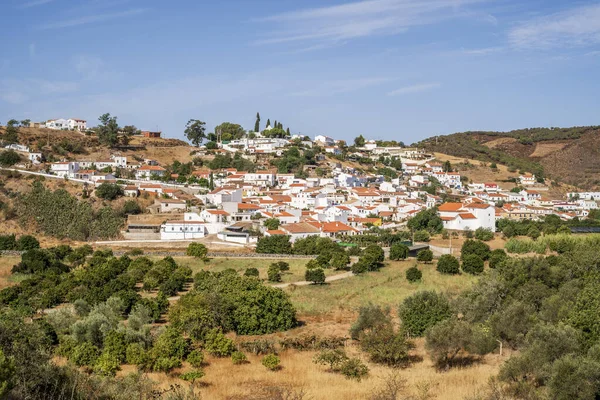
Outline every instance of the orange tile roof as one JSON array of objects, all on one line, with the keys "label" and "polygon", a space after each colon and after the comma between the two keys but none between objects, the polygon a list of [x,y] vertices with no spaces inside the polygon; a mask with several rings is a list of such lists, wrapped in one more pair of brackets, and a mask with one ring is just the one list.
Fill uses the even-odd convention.
[{"label": "orange tile roof", "polygon": [[460,213],[459,216],[463,219],[476,219],[476,217],[471,213]]},{"label": "orange tile roof", "polygon": [[455,212],[459,210],[463,207],[463,203],[444,203],[438,207],[438,211],[449,212]]}]

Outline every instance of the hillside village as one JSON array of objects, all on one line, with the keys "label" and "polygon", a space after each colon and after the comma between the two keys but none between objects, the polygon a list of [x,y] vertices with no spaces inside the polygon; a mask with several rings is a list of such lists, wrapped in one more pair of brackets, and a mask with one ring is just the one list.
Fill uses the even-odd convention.
[{"label": "hillside village", "polygon": [[[248,131],[236,138],[215,135],[215,140],[191,149],[193,157],[246,160],[252,170],[240,170],[231,167],[211,169],[208,164],[194,165],[190,162],[185,173],[176,173],[171,166],[161,165],[158,161],[137,156],[127,157],[116,147],[108,159],[95,159],[79,156],[47,163],[42,152],[17,143],[6,145],[4,150],[19,153],[22,161],[13,165],[13,169],[71,181],[95,187],[105,184],[121,186],[124,196],[154,199],[144,215],[131,216],[121,235],[127,240],[152,240],[171,241],[210,238],[218,241],[253,246],[261,236],[288,235],[292,241],[310,236],[341,238],[366,232],[373,226],[384,229],[405,230],[407,220],[426,209],[435,209],[443,222],[444,229],[457,232],[474,231],[481,228],[496,231],[496,219],[539,220],[552,213],[564,220],[586,217],[597,205],[600,192],[569,193],[566,198],[550,198],[544,180],[524,171],[515,174],[510,182],[475,182],[455,171],[451,163],[439,161],[422,149],[406,146],[402,143],[367,140],[360,136],[351,147],[345,141],[322,135],[311,138],[301,135],[289,135],[280,124],[273,128],[269,123],[262,132]],[[315,158],[303,165],[301,171],[286,171],[272,160],[309,153]],[[57,130],[86,131],[86,122],[78,119],[48,121],[35,125]],[[135,136],[158,138],[162,133],[135,130]],[[384,168],[361,168],[375,164]]]}]

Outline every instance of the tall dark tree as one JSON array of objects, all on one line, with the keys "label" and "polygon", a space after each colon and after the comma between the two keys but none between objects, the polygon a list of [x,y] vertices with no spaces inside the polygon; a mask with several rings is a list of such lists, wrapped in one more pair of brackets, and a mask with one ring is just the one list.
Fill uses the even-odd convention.
[{"label": "tall dark tree", "polygon": [[270,124],[270,119],[267,119],[266,127],[268,127],[272,124]]},{"label": "tall dark tree", "polygon": [[363,147],[365,143],[365,138],[362,136],[364,135],[360,135],[354,139],[354,143],[356,147]]},{"label": "tall dark tree", "polygon": [[256,120],[254,128],[254,132],[259,132],[260,130],[260,115],[257,111],[256,118]]},{"label": "tall dark tree", "polygon": [[289,138],[291,136],[289,126],[286,130],[286,134]]},{"label": "tall dark tree", "polygon": [[98,138],[101,144],[111,147],[115,146],[118,142],[119,126],[118,127],[117,117],[111,117],[110,113],[105,113],[99,117],[100,124],[97,131]]},{"label": "tall dark tree", "polygon": [[205,130],[205,122],[198,120],[194,119],[190,119],[186,125],[186,128],[184,132],[187,139],[191,141],[193,145],[198,147],[206,137]]},{"label": "tall dark tree", "polygon": [[9,144],[18,143],[18,126],[17,128],[18,121],[12,119],[7,122],[5,134],[0,138],[6,143]]},{"label": "tall dark tree", "polygon": [[279,127],[278,126],[278,122],[275,120],[272,127],[275,128]]}]

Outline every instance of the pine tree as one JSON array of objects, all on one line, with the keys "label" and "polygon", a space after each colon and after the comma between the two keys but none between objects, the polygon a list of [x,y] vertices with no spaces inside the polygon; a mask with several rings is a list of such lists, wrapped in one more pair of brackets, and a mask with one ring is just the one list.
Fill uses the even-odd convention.
[{"label": "pine tree", "polygon": [[286,133],[289,138],[291,136],[289,126],[286,130]]},{"label": "pine tree", "polygon": [[210,174],[209,180],[210,178],[209,184],[209,188],[210,190],[214,190],[214,179],[212,171]]},{"label": "pine tree", "polygon": [[275,120],[272,127],[275,128],[279,127],[278,126],[278,122]]},{"label": "pine tree", "polygon": [[254,130],[255,132],[259,132],[260,130],[260,115],[257,111],[256,118],[256,120]]},{"label": "pine tree", "polygon": [[267,119],[266,127],[269,127],[270,125],[270,119]]}]

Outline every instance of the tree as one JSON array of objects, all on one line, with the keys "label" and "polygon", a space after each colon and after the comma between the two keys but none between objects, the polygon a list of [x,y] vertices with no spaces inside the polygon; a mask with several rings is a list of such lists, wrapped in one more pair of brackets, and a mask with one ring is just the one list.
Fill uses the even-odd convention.
[{"label": "tree", "polygon": [[437,271],[443,274],[459,274],[459,266],[460,268],[459,262],[457,258],[449,254],[445,254],[440,257],[437,262],[437,268],[436,266]]},{"label": "tree", "polygon": [[241,125],[233,123],[227,122],[223,122],[223,123],[215,127],[215,132],[220,132],[222,140],[234,140],[242,138],[245,135],[245,131]]},{"label": "tree", "polygon": [[191,141],[194,146],[198,147],[206,137],[205,130],[205,122],[198,120],[194,119],[190,119],[187,123],[184,133],[187,139]]},{"label": "tree", "polygon": [[342,365],[348,358],[344,350],[340,349],[332,349],[330,350],[322,350],[321,352],[314,356],[313,361],[314,364],[328,365],[330,371],[338,371]]},{"label": "tree", "polygon": [[258,278],[259,276],[259,272],[257,268],[247,268],[244,273],[244,276],[249,277],[254,277]]},{"label": "tree", "polygon": [[429,242],[430,238],[429,232],[426,230],[420,230],[416,232],[415,232],[413,237],[415,242]]},{"label": "tree", "polygon": [[14,363],[14,362],[11,358],[7,358],[2,350],[0,348],[0,397],[5,398],[14,385],[14,377],[16,369]]},{"label": "tree", "polygon": [[117,122],[117,117],[111,117],[110,113],[105,113],[99,117],[100,124],[97,129],[97,134],[99,142],[104,145],[110,147],[114,147],[118,142],[118,137],[120,129]]},{"label": "tree", "polygon": [[407,226],[410,230],[414,232],[422,230],[426,230],[432,234],[439,233],[443,230],[443,223],[441,219],[437,213],[437,209],[428,209],[422,211],[418,213],[412,218],[407,222]]},{"label": "tree", "polygon": [[270,119],[267,119],[267,122],[265,128],[271,127],[271,124]]},{"label": "tree", "polygon": [[467,239],[463,244],[461,250],[461,257],[463,258],[467,255],[471,254],[475,254],[479,256],[484,261],[488,259],[491,253],[490,247],[485,243],[479,240]]},{"label": "tree", "polygon": [[417,261],[423,262],[428,263],[426,262],[431,262],[433,259],[433,253],[431,250],[427,249],[426,249],[418,252],[417,257]]},{"label": "tree", "polygon": [[491,268],[495,268],[501,263],[508,259],[508,255],[506,253],[504,249],[496,249],[492,251],[489,260],[489,267]]},{"label": "tree", "polygon": [[403,260],[407,258],[409,253],[409,247],[401,243],[396,243],[391,246],[390,250],[390,254],[389,256],[390,260]]},{"label": "tree", "polygon": [[31,122],[31,120],[30,119],[27,119],[20,121],[20,125],[23,127],[29,127]]},{"label": "tree", "polygon": [[360,135],[354,139],[354,145],[357,147],[363,147],[365,144],[365,138],[362,136],[364,135]]},{"label": "tree", "polygon": [[9,167],[19,162],[20,160],[20,156],[16,151],[12,150],[8,150],[0,152],[0,165],[4,167]]},{"label": "tree", "polygon": [[280,358],[274,354],[269,354],[264,357],[261,361],[262,365],[266,367],[268,369],[272,371],[275,371],[280,369]]},{"label": "tree", "polygon": [[281,282],[281,275],[279,267],[277,264],[271,264],[268,269],[267,273],[268,279],[271,282]]},{"label": "tree", "polygon": [[256,117],[256,121],[254,127],[254,132],[260,132],[260,115],[257,111]]},{"label": "tree", "polygon": [[206,246],[204,244],[195,242],[189,244],[185,254],[188,256],[192,256],[196,258],[205,259],[207,256],[208,250]]},{"label": "tree", "polygon": [[408,333],[413,336],[422,336],[427,329],[444,320],[451,316],[451,310],[448,301],[444,296],[433,291],[421,291],[405,299],[399,308],[399,315],[402,322],[402,328]]},{"label": "tree", "polygon": [[380,363],[395,367],[404,366],[409,362],[409,352],[414,346],[412,342],[408,341],[406,335],[403,331],[395,332],[392,324],[385,324],[363,333],[360,337],[360,346],[363,351],[369,354],[372,362]]},{"label": "tree", "polygon": [[105,183],[107,182],[101,184],[96,188],[95,193],[97,197],[110,201],[124,195],[124,191],[120,185],[111,183]]},{"label": "tree", "polygon": [[443,171],[446,172],[452,172],[452,166],[450,162],[451,161],[445,161],[443,165]]},{"label": "tree", "polygon": [[269,230],[275,230],[279,228],[280,224],[280,223],[279,219],[275,218],[269,218],[264,221],[264,226]]},{"label": "tree", "polygon": [[494,235],[492,231],[488,228],[487,228],[480,227],[475,230],[475,238],[482,241],[489,241],[493,239]]},{"label": "tree", "polygon": [[406,270],[406,279],[410,282],[416,282],[421,280],[422,278],[422,272],[415,266],[414,266]]},{"label": "tree", "polygon": [[541,232],[539,230],[536,226],[531,226],[527,232],[527,236],[535,240],[541,236]]},{"label": "tree", "polygon": [[256,253],[271,254],[292,254],[292,248],[291,244],[289,240],[290,236],[286,235],[272,235],[270,236],[266,236],[260,239],[259,240],[256,247]]},{"label": "tree", "polygon": [[190,364],[192,367],[196,368],[200,368],[202,365],[204,361],[204,357],[203,353],[199,350],[193,350],[188,354],[186,359]]},{"label": "tree", "polygon": [[18,123],[19,122],[13,119],[7,122],[5,133],[2,137],[3,141],[8,144],[18,143],[19,141],[18,135],[19,131],[18,126],[17,128]]},{"label": "tree", "polygon": [[305,273],[305,280],[313,283],[314,284],[323,284],[325,281],[325,274],[322,268],[314,268],[310,269],[307,269]]},{"label": "tree", "polygon": [[367,366],[358,358],[350,358],[341,364],[340,369],[340,373],[349,379],[353,379],[359,382],[365,377],[368,376],[369,370]]},{"label": "tree", "polygon": [[349,331],[350,335],[353,340],[358,340],[363,333],[369,330],[371,330],[384,325],[390,325],[391,323],[390,308],[382,308],[381,306],[368,303],[369,304],[359,307],[359,315],[356,321],[351,327]]},{"label": "tree", "polygon": [[484,269],[484,261],[478,255],[474,254],[468,254],[462,258],[462,270],[467,273],[474,275],[478,275],[482,273]]},{"label": "tree", "polygon": [[337,270],[347,269],[348,265],[350,262],[350,256],[345,252],[335,252],[331,258],[330,263],[331,267]]},{"label": "tree", "polygon": [[30,235],[22,235],[16,242],[16,246],[17,250],[22,251],[26,251],[34,249],[39,249],[40,247],[40,243],[34,236]]}]

